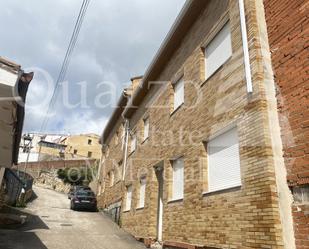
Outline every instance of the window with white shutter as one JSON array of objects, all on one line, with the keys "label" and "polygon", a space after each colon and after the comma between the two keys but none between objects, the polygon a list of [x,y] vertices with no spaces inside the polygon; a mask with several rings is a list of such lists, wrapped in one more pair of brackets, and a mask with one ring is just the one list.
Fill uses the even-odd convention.
[{"label": "window with white shutter", "polygon": [[142,178],[140,181],[140,186],[139,201],[138,208],[143,208],[144,206],[145,200],[146,184],[146,178]]},{"label": "window with white shutter", "polygon": [[132,197],[132,185],[128,186],[127,189],[126,198],[125,211],[129,211],[131,209]]},{"label": "window with white shutter", "polygon": [[136,146],[137,140],[136,139],[136,135],[135,134],[131,136],[131,148],[130,146],[131,150],[131,153],[135,151],[136,150]]},{"label": "window with white shutter", "polygon": [[109,174],[110,186],[112,187],[114,184],[114,171],[110,171]]},{"label": "window with white shutter", "polygon": [[184,81],[182,77],[176,84],[175,82],[174,89],[174,110],[175,110],[181,105],[184,103]]},{"label": "window with white shutter", "polygon": [[230,26],[229,22],[224,25],[224,26],[212,40],[206,47],[205,52],[206,68],[205,73],[206,71],[206,79],[210,77],[221,65],[223,65],[232,54],[232,50],[231,35]]},{"label": "window with white shutter", "polygon": [[183,157],[181,157],[173,161],[173,166],[172,164],[173,170],[173,175],[172,200],[175,200],[182,199],[184,194],[184,161]]},{"label": "window with white shutter", "polygon": [[216,191],[230,188],[234,187],[241,186],[240,158],[239,157],[239,145],[237,132],[237,128],[234,128],[226,132],[209,141],[207,146],[208,156],[208,192]]},{"label": "window with white shutter", "polygon": [[149,118],[145,118],[147,119],[144,119],[144,140],[146,140],[149,136]]}]

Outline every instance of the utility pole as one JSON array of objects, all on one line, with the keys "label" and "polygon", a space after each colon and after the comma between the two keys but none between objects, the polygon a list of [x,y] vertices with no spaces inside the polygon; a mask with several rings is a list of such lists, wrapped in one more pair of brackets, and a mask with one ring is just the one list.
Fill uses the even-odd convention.
[{"label": "utility pole", "polygon": [[23,151],[26,151],[27,152],[27,156],[24,169],[24,179],[26,176],[27,167],[31,151],[32,147],[33,136],[32,138],[30,135],[31,134],[23,135],[24,145]]}]

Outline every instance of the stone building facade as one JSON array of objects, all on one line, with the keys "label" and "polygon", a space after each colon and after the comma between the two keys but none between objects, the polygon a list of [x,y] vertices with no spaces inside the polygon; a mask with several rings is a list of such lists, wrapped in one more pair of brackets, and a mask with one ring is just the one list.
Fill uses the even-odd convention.
[{"label": "stone building facade", "polygon": [[187,2],[176,22],[147,71],[129,98],[125,95],[121,96],[119,103],[101,137],[103,149],[99,195],[99,205],[108,209],[121,204],[121,224],[123,228],[147,244],[158,241],[166,247],[177,248],[295,248],[295,241],[292,211],[293,197],[288,185],[284,156],[286,152],[282,124],[279,119],[274,78],[269,43],[270,38],[267,29],[263,0],[245,0],[243,5],[242,1],[230,0],[215,1],[193,0]]}]

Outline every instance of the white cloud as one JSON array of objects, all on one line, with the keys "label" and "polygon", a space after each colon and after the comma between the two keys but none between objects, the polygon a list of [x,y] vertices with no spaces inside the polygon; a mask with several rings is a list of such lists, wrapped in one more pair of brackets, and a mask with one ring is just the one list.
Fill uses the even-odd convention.
[{"label": "white cloud", "polygon": [[[117,96],[119,96],[123,87],[128,84],[129,79],[133,76],[143,74],[179,11],[185,0],[131,0],[127,1],[119,0],[106,0],[102,1],[91,1],[71,62],[66,79],[69,83],[70,100],[76,104],[80,99],[77,82],[86,81],[88,85],[87,96],[91,103],[89,108],[78,107],[74,109],[66,108],[61,101],[61,91],[59,94],[54,109],[57,115],[50,119],[47,129],[49,131],[61,132],[65,130],[72,133],[79,132],[101,132],[112,111],[112,105],[105,108],[99,108],[91,101],[98,93],[97,84],[103,81],[113,82],[117,90]],[[22,6],[20,0],[11,0],[1,2],[0,15],[0,29],[2,33],[0,47],[1,55],[20,63],[24,68],[33,67],[39,67],[49,72],[54,81],[57,77],[82,1],[70,0],[30,0]],[[31,84],[29,89],[28,100],[30,104],[42,102],[51,91],[46,89],[44,80],[35,69],[35,79]],[[27,108],[25,127],[26,131],[38,131],[48,106],[40,105],[34,109]],[[109,89],[100,88],[101,92]]]}]

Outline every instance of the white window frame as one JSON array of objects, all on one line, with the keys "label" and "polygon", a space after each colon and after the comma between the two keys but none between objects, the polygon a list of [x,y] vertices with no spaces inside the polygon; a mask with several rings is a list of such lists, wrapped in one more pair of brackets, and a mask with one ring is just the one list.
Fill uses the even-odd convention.
[{"label": "white window frame", "polygon": [[184,157],[180,157],[172,161],[172,200],[170,201],[176,200],[180,200],[184,198]]},{"label": "white window frame", "polygon": [[173,85],[174,91],[173,109],[174,111],[178,109],[184,102],[184,78],[182,77]]},{"label": "white window frame", "polygon": [[148,117],[144,119],[144,135],[143,133],[144,137],[144,142],[149,136],[149,129],[150,125],[149,121],[149,117]]},{"label": "white window frame", "polygon": [[139,199],[138,208],[144,208],[145,204],[146,190],[146,177],[144,177],[140,179],[140,184]]},{"label": "white window frame", "polygon": [[[241,187],[241,169],[240,162],[239,147],[239,143],[237,127],[235,127],[225,130],[216,136],[212,138],[207,142],[208,166],[208,189],[207,193],[215,192],[237,187]],[[227,169],[221,169],[214,174],[218,176],[213,176],[213,172],[216,172],[212,168],[219,164],[218,162],[213,160],[210,154],[211,150],[210,146],[213,141],[220,139],[225,135],[234,136],[235,141],[231,142],[235,144],[228,145],[224,149],[234,150],[236,154],[234,156],[236,157],[228,157],[226,161],[230,164],[235,163],[234,167],[238,166],[238,171],[233,172],[234,180],[222,187],[218,187],[218,185],[213,184],[213,183],[223,179],[227,172],[231,172]],[[220,150],[222,151],[216,153],[218,158],[223,158],[221,152],[224,150]],[[234,132],[237,134],[230,134]]]},{"label": "white window frame", "polygon": [[230,23],[231,22],[227,21],[220,30],[214,37],[207,45],[205,48],[205,78],[207,79],[211,77],[232,55],[233,51],[232,50],[232,45],[231,30]]},{"label": "white window frame", "polygon": [[124,211],[128,211],[131,210],[132,200],[132,185],[128,185],[130,186],[127,186],[126,198],[125,209]]}]

